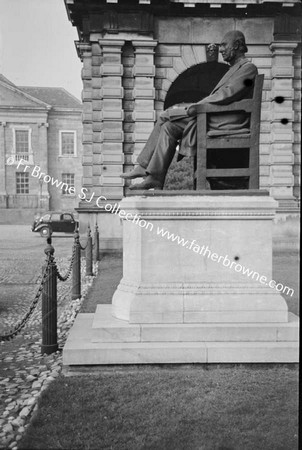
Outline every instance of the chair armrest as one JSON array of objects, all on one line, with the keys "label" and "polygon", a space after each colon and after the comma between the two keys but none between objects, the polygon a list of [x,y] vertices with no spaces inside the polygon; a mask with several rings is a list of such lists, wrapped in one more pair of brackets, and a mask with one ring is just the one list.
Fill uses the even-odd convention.
[{"label": "chair armrest", "polygon": [[246,99],[236,102],[234,102],[228,105],[214,105],[209,103],[201,104],[195,104],[191,105],[188,109],[188,116],[194,116],[201,113],[218,113],[229,112],[240,111],[251,112],[252,108],[252,99]]}]

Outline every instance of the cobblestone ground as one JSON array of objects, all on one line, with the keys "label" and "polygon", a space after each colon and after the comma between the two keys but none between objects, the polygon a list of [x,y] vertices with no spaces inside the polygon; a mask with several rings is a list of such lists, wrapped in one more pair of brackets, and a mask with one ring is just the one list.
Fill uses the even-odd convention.
[{"label": "cobblestone ground", "polygon": [[[62,365],[61,350],[51,355],[41,355],[41,298],[38,303],[30,319],[20,334],[10,341],[1,342],[0,373],[0,448],[18,449],[18,443],[28,424],[30,418],[37,407],[37,401],[40,394],[60,373]],[[42,276],[42,267],[45,261],[44,250],[46,246],[46,241],[38,235],[31,232],[28,226],[16,225],[17,226],[0,225],[0,335],[2,335],[14,326],[24,315],[28,310],[38,290]],[[71,278],[65,282],[58,282],[58,338],[59,348],[62,348],[69,329],[73,322],[89,287],[92,283],[94,277],[85,277],[85,262],[82,258],[82,299],[71,301]],[[53,237],[52,243],[55,249],[55,256],[60,273],[64,275],[70,266],[73,242],[72,236],[62,234]],[[80,240],[85,246],[85,237]],[[97,272],[96,264],[93,272]]]}]

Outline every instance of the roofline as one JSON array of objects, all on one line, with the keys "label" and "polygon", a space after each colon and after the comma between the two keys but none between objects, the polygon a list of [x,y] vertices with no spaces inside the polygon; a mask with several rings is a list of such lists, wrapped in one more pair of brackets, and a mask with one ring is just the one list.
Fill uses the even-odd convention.
[{"label": "roofline", "polygon": [[48,110],[51,109],[52,106],[28,94],[23,91],[18,87],[14,85],[11,85],[5,82],[3,82],[0,78],[0,84],[3,86],[8,88],[9,90],[14,91],[22,95],[28,99],[43,106]]},{"label": "roofline", "polygon": [[29,110],[42,111],[46,113],[48,113],[51,109],[52,108],[47,108],[40,106],[18,106],[4,105],[0,105],[0,111],[3,110],[16,110],[16,108],[19,110]]},{"label": "roofline", "polygon": [[80,100],[68,91],[63,87],[59,89],[62,89],[70,96],[82,106],[82,104],[81,100]]},{"label": "roofline", "polygon": [[76,114],[81,114],[83,113],[83,109],[73,108],[55,107],[53,107],[50,112],[54,113],[63,114],[61,113]]},{"label": "roofline", "polygon": [[[72,97],[75,101],[79,103],[79,105],[82,105],[81,100],[76,97],[68,91],[64,87],[44,86],[17,86],[21,89],[25,88],[42,89],[56,89],[63,90],[68,96]],[[54,106],[56,105],[51,105]]]}]

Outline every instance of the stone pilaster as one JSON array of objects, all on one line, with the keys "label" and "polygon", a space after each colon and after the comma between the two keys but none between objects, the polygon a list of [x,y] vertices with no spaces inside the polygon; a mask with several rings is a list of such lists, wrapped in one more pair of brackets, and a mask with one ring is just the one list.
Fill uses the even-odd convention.
[{"label": "stone pilaster", "polygon": [[294,185],[294,179],[293,168],[294,162],[293,143],[294,139],[293,124],[294,119],[293,102],[294,98],[293,83],[294,74],[293,57],[293,52],[298,44],[291,42],[273,42],[270,47],[272,54],[272,86],[271,97],[272,101],[271,120],[271,164],[270,171],[271,185],[270,194],[280,201],[280,206],[290,206],[290,203],[294,203],[293,189]]},{"label": "stone pilaster", "polygon": [[7,203],[6,200],[7,196],[6,187],[6,149],[5,132],[6,122],[1,122],[0,125],[0,208],[6,208]]},{"label": "stone pilaster", "polygon": [[269,190],[271,182],[270,176],[271,152],[271,124],[272,110],[273,106],[271,89],[272,75],[271,64],[272,66],[272,55],[268,44],[256,45],[250,45],[249,43],[247,57],[255,64],[258,69],[259,74],[263,74],[265,76],[262,94],[261,114],[260,131],[260,149],[259,147],[260,156],[259,179],[260,189]]},{"label": "stone pilaster", "polygon": [[[41,169],[41,171],[52,176],[52,170],[50,162],[54,155],[50,155],[48,149],[48,130],[49,124],[44,122],[38,124],[38,149],[34,149],[33,162],[34,165],[38,165]],[[42,211],[52,209],[50,191],[50,184],[45,182],[41,183],[41,180],[35,179],[37,178],[29,177],[33,179],[29,182],[36,182],[36,187],[35,192],[38,192],[39,199],[38,203],[39,207]]]},{"label": "stone pilaster", "polygon": [[[93,135],[93,171],[92,175],[94,190],[95,194],[104,196],[107,200],[121,199],[123,195],[123,181],[119,176],[122,171],[124,159],[123,150],[123,143],[124,139],[123,126],[124,115],[122,103],[123,95],[122,79],[123,73],[123,67],[121,61],[124,40],[118,40],[100,39],[98,42],[101,59],[101,63],[98,74],[95,72],[97,68],[93,66],[94,73],[92,78],[93,96],[93,115],[92,119]],[[93,48],[93,58],[96,58],[97,47]]]},{"label": "stone pilaster", "polygon": [[[83,151],[82,161],[83,171],[82,185],[89,198],[93,191],[93,182],[92,178],[93,154],[92,149],[93,145],[92,118],[92,104],[93,100],[92,77],[92,47],[90,43],[81,43],[77,42],[77,51],[83,63],[83,67],[81,72],[83,84],[82,96],[83,108],[82,118],[83,124],[83,133],[82,137]],[[86,202],[80,202],[80,206],[85,206]]]},{"label": "stone pilaster", "polygon": [[142,41],[138,40],[132,42],[134,48],[135,58],[133,71],[134,81],[134,85],[133,94],[134,102],[133,119],[135,124],[133,136],[134,148],[132,163],[136,162],[137,157],[145,144],[154,126],[155,118],[155,107],[154,103],[155,99],[155,91],[154,82],[155,74],[154,53],[154,49],[157,45],[157,41]]},{"label": "stone pilaster", "polygon": [[6,149],[5,132],[6,122],[1,122],[0,125],[0,195],[1,195],[6,192],[5,180],[5,176],[6,156]]},{"label": "stone pilaster", "polygon": [[295,75],[294,80],[294,107],[295,121],[293,125],[294,137],[293,151],[295,159],[294,170],[294,177],[295,181],[294,188],[294,194],[295,198],[299,201],[301,193],[300,189],[301,187],[300,177],[301,175],[301,45],[300,43],[295,51],[294,60],[294,71]]}]

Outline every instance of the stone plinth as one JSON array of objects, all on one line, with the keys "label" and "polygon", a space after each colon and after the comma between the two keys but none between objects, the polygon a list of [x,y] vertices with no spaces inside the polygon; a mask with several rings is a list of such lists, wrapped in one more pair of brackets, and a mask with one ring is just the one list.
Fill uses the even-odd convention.
[{"label": "stone plinth", "polygon": [[[124,258],[123,263],[123,278],[113,298],[113,315],[117,318],[134,323],[170,323],[283,322],[287,321],[287,305],[281,295],[266,284],[272,279],[272,223],[277,203],[268,196],[205,196],[129,197],[120,202],[120,207],[128,217],[139,217],[141,220],[124,220],[123,227]],[[257,272],[249,276],[242,274],[244,270]]]},{"label": "stone plinth", "polygon": [[123,277],[113,297],[112,305],[98,305],[95,314],[80,314],[70,334],[63,353],[64,365],[96,364],[205,363],[298,362],[298,317],[289,313],[286,302],[277,290],[270,287],[272,276],[272,223],[277,205],[276,201],[263,193],[236,193],[226,195],[214,193],[187,195],[149,194],[124,198],[115,214],[123,219],[124,246]]}]

